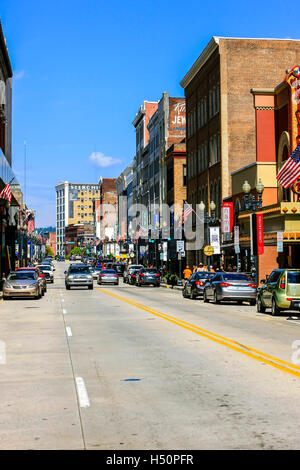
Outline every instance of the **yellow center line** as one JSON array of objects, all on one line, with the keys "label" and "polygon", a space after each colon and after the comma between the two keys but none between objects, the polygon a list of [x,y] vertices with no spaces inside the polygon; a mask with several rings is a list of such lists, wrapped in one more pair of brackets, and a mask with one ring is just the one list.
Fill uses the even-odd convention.
[{"label": "yellow center line", "polygon": [[197,326],[184,321],[166,314],[124,297],[118,295],[100,288],[96,288],[101,292],[115,298],[134,306],[145,311],[170,322],[199,335],[241,353],[258,361],[269,365],[287,373],[300,377],[300,367],[252,348],[251,348],[240,343],[212,332],[205,330]]}]

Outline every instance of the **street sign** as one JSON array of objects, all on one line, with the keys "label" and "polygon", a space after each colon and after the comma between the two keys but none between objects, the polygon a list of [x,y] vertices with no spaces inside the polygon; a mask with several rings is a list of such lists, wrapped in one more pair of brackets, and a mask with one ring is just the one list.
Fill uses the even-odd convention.
[{"label": "street sign", "polygon": [[203,251],[206,256],[212,256],[214,253],[214,248],[212,246],[208,245],[204,247]]},{"label": "street sign", "polygon": [[176,245],[177,249],[177,253],[181,253],[185,251],[184,240],[177,240]]}]

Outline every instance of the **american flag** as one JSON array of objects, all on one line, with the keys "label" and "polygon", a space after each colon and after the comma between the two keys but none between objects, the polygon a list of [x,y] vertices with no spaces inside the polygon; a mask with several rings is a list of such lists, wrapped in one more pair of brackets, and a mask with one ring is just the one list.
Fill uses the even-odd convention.
[{"label": "american flag", "polygon": [[11,196],[10,184],[7,184],[3,190],[1,191],[0,196],[1,199],[5,199],[9,201],[9,203],[11,203],[12,195]]},{"label": "american flag", "polygon": [[35,228],[35,218],[33,214],[29,211],[27,212],[27,216],[24,222],[26,225],[27,223],[27,229],[28,233],[30,233],[34,232]]},{"label": "american flag", "polygon": [[286,161],[280,170],[276,177],[279,183],[285,188],[287,188],[293,184],[297,180],[300,175],[300,143]]},{"label": "american flag", "polygon": [[181,227],[185,220],[193,211],[192,207],[190,205],[186,205],[189,207],[186,207],[183,213],[178,222],[178,226]]}]

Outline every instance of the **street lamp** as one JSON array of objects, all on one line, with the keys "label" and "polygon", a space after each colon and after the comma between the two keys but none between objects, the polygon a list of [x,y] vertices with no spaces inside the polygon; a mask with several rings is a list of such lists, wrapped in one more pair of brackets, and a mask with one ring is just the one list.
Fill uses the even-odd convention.
[{"label": "street lamp", "polygon": [[[210,208],[210,216],[207,211],[205,214],[205,205],[202,200],[199,206],[200,211],[203,211],[204,215],[204,221],[207,225],[207,243],[209,246],[210,236],[210,223],[215,223],[216,219],[215,218],[215,212],[216,206],[214,202],[215,201],[211,201],[209,206]],[[210,256],[208,256],[208,270],[210,273]]]},{"label": "street lamp", "polygon": [[[254,221],[256,221],[256,208],[260,209],[262,206],[262,195],[264,190],[264,186],[260,178],[256,186],[256,191],[258,195],[258,200],[254,194],[250,194],[251,189],[251,185],[246,180],[242,187],[244,194],[244,206],[246,211],[252,210]],[[251,255],[251,262],[254,266],[254,271],[255,281],[258,285],[258,265],[257,244],[255,239],[256,233],[255,229],[254,234],[252,229],[251,237],[252,239],[252,247],[253,247]],[[252,224],[256,227],[256,223]]]}]

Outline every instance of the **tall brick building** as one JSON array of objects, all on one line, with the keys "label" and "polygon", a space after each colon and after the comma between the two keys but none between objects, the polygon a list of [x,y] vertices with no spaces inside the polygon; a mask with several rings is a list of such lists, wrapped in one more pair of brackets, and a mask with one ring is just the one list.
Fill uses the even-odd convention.
[{"label": "tall brick building", "polygon": [[[284,79],[284,71],[300,61],[300,41],[275,39],[250,39],[213,37],[182,80],[180,85],[185,89],[187,121],[187,199],[194,206],[203,200],[207,207],[212,199],[216,204],[216,216],[220,218],[220,208],[222,200],[231,196],[231,173],[255,161],[256,157],[256,141],[255,128],[256,118],[250,88],[273,88]],[[189,263],[195,262],[195,253],[190,254]]]}]

